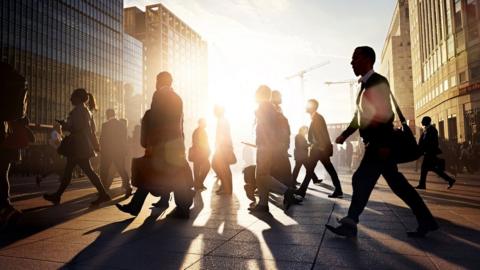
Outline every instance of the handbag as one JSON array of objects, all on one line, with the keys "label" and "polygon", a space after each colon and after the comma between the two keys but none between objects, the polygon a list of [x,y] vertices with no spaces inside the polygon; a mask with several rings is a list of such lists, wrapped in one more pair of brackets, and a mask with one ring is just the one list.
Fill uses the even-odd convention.
[{"label": "handbag", "polygon": [[411,162],[417,160],[422,154],[420,148],[417,143],[417,141],[404,116],[393,94],[390,89],[390,95],[395,107],[396,112],[400,120],[402,127],[398,129],[394,129],[392,143],[393,143],[392,147],[393,155],[394,159],[397,164]]},{"label": "handbag", "polygon": [[57,152],[59,155],[67,157],[67,156],[71,155],[73,151],[72,148],[73,148],[72,141],[72,135],[66,135],[68,136],[64,137],[60,143],[59,147],[57,148]]}]

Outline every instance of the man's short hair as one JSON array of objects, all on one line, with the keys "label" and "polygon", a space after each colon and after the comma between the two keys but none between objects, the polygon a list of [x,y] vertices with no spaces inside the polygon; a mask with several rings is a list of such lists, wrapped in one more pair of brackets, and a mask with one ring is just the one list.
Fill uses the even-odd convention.
[{"label": "man's short hair", "polygon": [[165,71],[163,71],[158,74],[156,78],[157,82],[157,84],[164,86],[164,85],[171,86],[173,82],[173,78],[171,74],[169,72]]},{"label": "man's short hair", "polygon": [[106,110],[106,114],[107,118],[114,117],[115,117],[115,110],[110,108]]},{"label": "man's short hair", "polygon": [[424,116],[422,119],[422,123],[424,123],[424,122],[428,125],[430,125],[432,121],[431,117],[427,116]]},{"label": "man's short hair", "polygon": [[319,106],[319,102],[315,99],[309,99],[308,102],[309,103],[313,104],[315,110],[317,110]]},{"label": "man's short hair", "polygon": [[360,51],[362,55],[371,60],[373,65],[374,62],[375,64],[376,59],[376,55],[374,49],[368,46],[359,46],[361,47],[357,47],[356,50]]}]

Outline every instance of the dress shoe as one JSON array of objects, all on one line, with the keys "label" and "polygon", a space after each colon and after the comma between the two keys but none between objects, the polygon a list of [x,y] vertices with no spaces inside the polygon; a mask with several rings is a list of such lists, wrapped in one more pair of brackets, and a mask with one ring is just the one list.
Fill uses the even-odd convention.
[{"label": "dress shoe", "polygon": [[423,225],[418,227],[416,231],[407,232],[407,236],[413,238],[423,238],[430,232],[435,231],[439,229],[439,227],[437,223],[433,223],[429,225]]},{"label": "dress shoe", "polygon": [[44,193],[43,198],[46,200],[51,202],[52,204],[56,205],[60,204],[61,196],[60,196],[56,194],[45,194]]},{"label": "dress shoe", "polygon": [[269,207],[268,205],[264,205],[256,204],[256,205],[249,207],[248,210],[253,213],[269,213]]},{"label": "dress shoe", "polygon": [[169,197],[162,197],[158,202],[154,203],[152,203],[152,207],[153,206],[157,208],[168,208],[169,206]]},{"label": "dress shoe", "polygon": [[130,205],[129,204],[123,205],[122,205],[118,203],[114,205],[121,211],[125,213],[129,214],[133,216],[137,216],[139,213],[139,211],[134,211]]},{"label": "dress shoe", "polygon": [[166,216],[170,218],[183,219],[189,219],[189,211],[188,209],[184,209],[177,207]]},{"label": "dress shoe", "polygon": [[244,188],[244,189],[246,193],[247,198],[252,201],[254,202],[256,201],[255,192],[255,188],[253,186],[249,185],[245,185]]},{"label": "dress shoe", "polygon": [[343,198],[343,192],[340,192],[335,191],[331,194],[327,196],[330,198]]},{"label": "dress shoe", "polygon": [[128,187],[130,188],[124,188],[125,190],[125,194],[124,196],[127,200],[131,195],[132,197],[132,188]]},{"label": "dress shoe", "polygon": [[415,188],[415,189],[424,190],[426,189],[426,186],[424,185],[417,185]]},{"label": "dress shoe", "polygon": [[451,179],[448,184],[448,189],[451,189],[455,183],[457,181],[455,179]]},{"label": "dress shoe", "polygon": [[357,235],[357,230],[356,226],[352,226],[345,224],[341,224],[340,226],[336,227],[332,226],[327,224],[328,225],[325,225],[328,230],[336,234],[337,235],[349,238],[358,236]]},{"label": "dress shoe", "polygon": [[295,191],[294,194],[303,198],[305,198],[306,194],[306,191],[299,189]]},{"label": "dress shoe", "polygon": [[303,201],[296,198],[295,197],[295,191],[292,189],[288,189],[284,194],[284,201],[283,199],[284,210],[288,210],[292,204],[299,204]]},{"label": "dress shoe", "polygon": [[95,200],[90,203],[90,206],[93,207],[99,206],[101,204],[106,202],[111,201],[111,197],[107,194],[102,194],[104,195],[99,195],[99,197]]},{"label": "dress shoe", "polygon": [[323,182],[323,179],[312,179],[312,182],[317,185]]}]

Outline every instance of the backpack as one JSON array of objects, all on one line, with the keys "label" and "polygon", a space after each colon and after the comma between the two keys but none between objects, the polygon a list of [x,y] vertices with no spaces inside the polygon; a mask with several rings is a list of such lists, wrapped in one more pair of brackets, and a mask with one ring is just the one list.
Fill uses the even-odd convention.
[{"label": "backpack", "polygon": [[0,89],[1,93],[0,104],[0,121],[13,121],[22,118],[26,115],[27,103],[27,83],[24,77],[17,72],[9,65],[5,63],[0,63]]}]

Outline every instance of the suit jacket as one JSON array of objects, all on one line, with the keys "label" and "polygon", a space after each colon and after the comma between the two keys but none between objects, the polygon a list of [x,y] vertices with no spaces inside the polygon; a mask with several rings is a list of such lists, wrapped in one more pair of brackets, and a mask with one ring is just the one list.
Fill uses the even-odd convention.
[{"label": "suit jacket", "polygon": [[378,73],[373,73],[367,81],[366,83],[362,84],[362,88],[357,99],[357,105],[358,109],[353,118],[349,126],[342,134],[343,137],[347,138],[359,128],[360,135],[365,143],[372,143],[378,145],[385,145],[391,143],[391,137],[393,134],[393,123],[394,117],[390,95],[390,87],[387,79]]},{"label": "suit jacket", "polygon": [[119,155],[126,154],[126,149],[128,141],[127,140],[127,128],[122,122],[115,118],[113,118],[102,124],[102,130],[100,138],[100,145],[102,154],[107,155]]},{"label": "suit jacket", "polygon": [[434,156],[440,154],[441,152],[439,148],[438,133],[437,129],[434,126],[430,125],[425,130],[420,137],[419,142],[419,146],[421,150],[424,155],[430,155]]},{"label": "suit jacket", "polygon": [[333,148],[328,131],[326,123],[322,115],[316,113],[312,116],[312,120],[310,126],[308,135],[308,139],[310,143],[313,150],[317,150],[329,156],[333,155]]},{"label": "suit jacket", "polygon": [[269,102],[262,102],[259,106],[256,112],[256,144],[258,148],[268,148],[272,150],[279,146],[279,142],[275,139],[278,137],[276,133],[278,127],[277,123],[278,117],[278,113],[274,106]]}]

